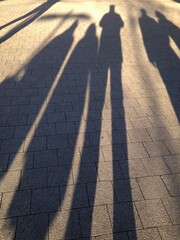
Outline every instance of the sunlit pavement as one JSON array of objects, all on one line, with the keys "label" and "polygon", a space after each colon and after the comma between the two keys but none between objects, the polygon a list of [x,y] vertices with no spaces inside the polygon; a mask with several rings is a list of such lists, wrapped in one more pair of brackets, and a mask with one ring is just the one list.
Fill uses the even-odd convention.
[{"label": "sunlit pavement", "polygon": [[62,1],[8,0],[0,2],[0,208],[0,239],[30,239],[34,240],[51,239],[144,240],[178,240],[180,235],[180,130],[179,126],[180,74],[180,29],[180,3],[171,0],[111,1]]}]

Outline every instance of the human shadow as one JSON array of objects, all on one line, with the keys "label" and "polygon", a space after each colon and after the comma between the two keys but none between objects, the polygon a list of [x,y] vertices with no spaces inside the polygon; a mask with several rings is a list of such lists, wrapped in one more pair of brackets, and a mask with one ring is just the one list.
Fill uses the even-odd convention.
[{"label": "human shadow", "polygon": [[[82,236],[89,238],[96,235],[102,235],[110,233],[118,233],[136,229],[135,222],[128,168],[127,151],[127,143],[125,117],[123,106],[123,97],[121,76],[122,62],[123,60],[120,34],[120,30],[124,25],[120,15],[115,12],[115,6],[111,4],[109,12],[103,16],[99,24],[102,29],[99,48],[96,62],[96,66],[93,70],[90,80],[89,97],[89,104],[86,118],[87,122],[85,133],[84,146],[82,150],[81,160],[76,181],[76,187],[74,193],[72,204],[72,209],[77,203],[80,195],[79,185],[86,184],[89,200],[90,207],[87,207],[85,200],[83,204],[84,209],[80,209],[79,213]],[[74,215],[72,210],[67,226],[73,221]],[[113,228],[108,224],[109,220],[107,210],[105,206],[106,204],[109,212],[111,224]],[[110,97],[110,103],[106,102],[106,93]],[[70,232],[67,228],[65,238],[67,240]],[[123,174],[121,164],[125,170],[125,174]],[[110,83],[110,91],[106,92]],[[115,237],[121,236],[113,235],[113,239],[118,239]],[[136,239],[136,233],[134,232],[134,239]],[[111,141],[108,134],[112,137]],[[105,107],[105,115],[103,111]],[[87,145],[90,141],[90,146]],[[110,129],[108,126],[110,123]]]},{"label": "human shadow", "polygon": [[149,60],[158,70],[166,88],[173,106],[175,114],[179,119],[179,103],[178,105],[179,97],[179,87],[180,65],[178,57],[170,45],[169,36],[173,39],[178,48],[179,46],[179,41],[180,31],[178,27],[168,20],[166,18],[162,13],[156,11],[156,15],[159,21],[155,21],[153,18],[149,17],[143,8],[141,11],[141,16],[139,19],[139,23],[143,38],[143,40],[147,55]]},{"label": "human shadow", "polygon": [[49,9],[56,3],[59,1],[57,0],[47,0],[47,1],[31,11],[20,17],[15,19],[12,21],[1,26],[0,25],[0,30],[13,24],[19,21],[24,19],[24,21],[20,23],[16,26],[10,30],[3,36],[0,39],[0,43],[1,43],[7,40],[20,31],[30,24],[44,13]]},{"label": "human shadow", "polygon": [[[64,194],[67,190],[65,186],[72,183],[72,175],[71,170],[76,146],[76,142],[85,102],[85,97],[88,81],[88,76],[92,66],[95,61],[97,48],[97,39],[95,35],[95,27],[93,23],[87,30],[84,37],[81,39],[73,51],[60,79],[53,92],[53,94],[43,117],[40,123],[36,128],[36,134],[30,143],[26,154],[34,152],[34,161],[32,169],[27,169],[27,165],[31,162],[26,162],[22,175],[20,184],[18,188],[26,191],[17,191],[14,196],[9,208],[8,217],[13,217],[15,213],[14,209],[20,204],[18,215],[29,215],[19,217],[16,235],[16,239],[45,239],[49,227],[53,221],[61,206],[64,199]],[[73,33],[78,23],[74,23],[68,30],[49,43],[29,64],[29,69],[36,72],[35,66],[38,65],[38,74],[41,69],[39,63],[39,59],[47,59],[51,60],[52,56],[53,63],[57,62],[56,70],[60,67],[73,41]],[[42,74],[38,79],[46,78],[45,92],[43,93],[41,84],[40,90],[43,100],[32,98],[33,103],[39,102],[41,107],[51,87],[53,79],[50,75]],[[31,212],[27,202],[19,199],[21,194],[30,194],[28,189],[32,189]],[[80,237],[80,231],[77,226],[72,234],[72,224],[69,224],[68,228],[75,239]],[[45,144],[43,138],[48,140]],[[34,123],[34,118],[29,122]],[[59,235],[60,239],[62,234],[60,231]],[[28,214],[36,214],[33,216]],[[47,212],[50,212],[49,217]],[[86,63],[84,65],[84,58]],[[40,110],[38,108],[37,114]],[[76,86],[76,80],[78,83]]]}]

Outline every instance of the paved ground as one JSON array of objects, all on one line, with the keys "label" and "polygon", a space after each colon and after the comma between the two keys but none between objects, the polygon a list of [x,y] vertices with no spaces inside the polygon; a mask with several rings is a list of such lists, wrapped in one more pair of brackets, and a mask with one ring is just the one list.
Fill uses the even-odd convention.
[{"label": "paved ground", "polygon": [[[180,35],[179,26],[180,4],[170,0],[142,1],[62,1],[8,0],[0,2],[1,43],[0,48],[0,182],[0,239],[29,239],[36,240],[47,239],[146,240],[178,240],[180,235],[180,131],[178,117],[180,113],[179,103],[180,97],[179,86],[180,72],[179,57]],[[113,8],[109,4],[115,4],[115,13]]]}]

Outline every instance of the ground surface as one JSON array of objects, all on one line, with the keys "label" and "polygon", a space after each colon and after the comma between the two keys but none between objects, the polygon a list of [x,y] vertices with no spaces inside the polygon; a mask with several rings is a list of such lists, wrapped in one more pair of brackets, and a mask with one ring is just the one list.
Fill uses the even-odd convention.
[{"label": "ground surface", "polygon": [[[180,37],[179,26],[180,4],[170,0],[144,1],[62,1],[8,0],[0,2],[0,64],[0,226],[0,239],[53,239],[78,239],[161,240],[178,240],[180,235],[180,131],[178,117],[180,113],[179,103],[180,97],[179,86],[180,74],[179,55]],[[109,4],[114,4],[116,13],[109,12]]]}]

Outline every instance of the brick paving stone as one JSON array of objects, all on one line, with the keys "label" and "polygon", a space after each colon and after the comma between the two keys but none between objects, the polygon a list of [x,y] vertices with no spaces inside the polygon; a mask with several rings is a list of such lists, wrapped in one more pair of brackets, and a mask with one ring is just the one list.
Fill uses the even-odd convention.
[{"label": "brick paving stone", "polygon": [[139,142],[148,141],[152,141],[147,131],[145,130],[147,129],[140,128],[138,129],[132,129],[130,130],[129,128],[128,133],[133,142]]},{"label": "brick paving stone", "polygon": [[151,199],[164,197],[168,197],[169,195],[169,194],[160,176],[151,176],[153,177],[149,177],[139,178],[137,180],[139,185],[146,200],[147,199]]},{"label": "brick paving stone", "polygon": [[84,237],[89,237],[90,235],[93,236],[105,234],[112,233],[112,230],[109,218],[108,213],[106,206],[95,206],[97,207],[89,208],[85,208],[80,210],[79,212],[81,229],[83,238]]},{"label": "brick paving stone", "polygon": [[13,136],[14,131],[14,127],[0,127],[0,138],[2,139],[6,139],[14,137]]},{"label": "brick paving stone", "polygon": [[89,147],[84,147],[84,148],[79,151],[81,151],[82,161],[83,163],[90,162],[95,162],[104,161],[104,159],[101,148],[98,146],[87,146]]},{"label": "brick paving stone", "polygon": [[105,161],[113,162],[114,161],[118,160],[127,159],[126,154],[125,156],[125,152],[122,146],[122,145],[117,144],[115,145],[110,145],[102,146],[102,150]]},{"label": "brick paving stone", "polygon": [[162,240],[179,240],[180,226],[176,225],[178,226],[171,226],[163,227],[159,227],[158,230],[160,234]]},{"label": "brick paving stone", "polygon": [[142,225],[140,219],[136,210],[132,203],[128,202],[130,203],[122,203],[110,205],[108,205],[108,210],[110,217],[111,223],[113,226],[113,231],[116,232],[120,232],[138,229],[142,229]]},{"label": "brick paving stone", "polygon": [[90,138],[91,145],[102,146],[111,144],[109,136],[107,132],[103,131],[101,133],[99,132],[92,132],[88,134],[89,136],[89,140]]},{"label": "brick paving stone", "polygon": [[116,199],[113,192],[113,187],[111,182],[107,181],[103,181],[103,182],[92,183],[88,183],[87,185],[87,189],[90,203],[90,206],[94,206],[108,204],[116,203]]},{"label": "brick paving stone", "polygon": [[0,180],[1,178],[0,185],[0,192],[2,192],[15,191],[18,187],[20,180],[20,176],[21,172],[19,171],[9,171],[8,173],[7,171],[4,177],[4,172],[0,172]]},{"label": "brick paving stone", "polygon": [[41,124],[37,127],[36,131],[36,135],[39,136],[51,135],[55,135],[56,133],[55,128],[55,124]]},{"label": "brick paving stone", "polygon": [[166,160],[165,161],[172,173],[180,173],[180,155],[174,155],[170,156],[166,156],[162,157]]},{"label": "brick paving stone", "polygon": [[180,195],[180,187],[179,189],[180,183],[180,174],[173,174],[169,175],[163,175],[162,178],[167,188],[170,193],[171,196],[176,196]]},{"label": "brick paving stone", "polygon": [[4,219],[0,220],[0,227],[1,239],[4,240],[12,240],[14,236],[16,231],[16,227],[17,219],[15,218],[12,218],[8,219]]},{"label": "brick paving stone", "polygon": [[7,169],[9,157],[9,154],[3,154],[1,155],[0,156],[0,171],[5,171]]},{"label": "brick paving stone", "polygon": [[135,129],[140,128],[145,128],[152,127],[152,126],[148,118],[146,117],[140,117],[138,118],[130,118],[130,122],[131,121],[133,126],[134,126]]},{"label": "brick paving stone", "polygon": [[179,205],[180,197],[173,197],[169,198],[163,198],[162,200],[165,207],[174,225],[175,224],[180,224],[180,209]]},{"label": "brick paving stone", "polygon": [[47,183],[48,186],[57,186],[66,185],[67,183],[72,184],[73,182],[72,173],[70,173],[70,166],[58,166],[56,167],[50,167],[48,168]]},{"label": "brick paving stone", "polygon": [[47,171],[45,168],[40,168],[38,169],[28,169],[23,171],[21,181],[20,188],[21,190],[26,189],[33,189],[37,188],[46,187],[46,183]]},{"label": "brick paving stone", "polygon": [[16,233],[16,238],[20,240],[23,239],[33,240],[34,239],[47,239],[49,238],[45,237],[47,231],[48,223],[48,214],[40,214],[36,215],[31,215],[19,217],[18,219]]},{"label": "brick paving stone", "polygon": [[99,181],[99,179],[97,171],[95,164],[96,163],[84,163],[79,166],[77,165],[73,165],[73,172],[74,182],[77,178],[77,183],[79,183],[94,182]]},{"label": "brick paving stone", "polygon": [[156,157],[165,155],[169,155],[169,152],[165,145],[162,141],[156,141],[152,142],[144,142],[144,145],[147,151],[151,158],[152,157]]},{"label": "brick paving stone", "polygon": [[86,186],[85,184],[77,184],[75,185],[69,185],[60,187],[61,193],[61,197],[62,201],[64,197],[64,194],[66,198],[61,207],[63,210],[66,209],[81,208],[90,206],[89,205],[88,197],[87,193]]},{"label": "brick paving stone", "polygon": [[19,137],[25,138],[29,130],[32,129],[32,133],[35,133],[35,127],[30,128],[32,127],[30,125],[26,125],[24,126],[16,126],[14,133],[14,138],[21,138]]},{"label": "brick paving stone", "polygon": [[[28,148],[28,151],[45,150],[46,150],[46,137],[44,136],[40,137],[35,137],[32,139],[30,139],[26,138],[25,141],[25,149]],[[29,143],[29,139],[30,141],[30,146]]]},{"label": "brick paving stone", "polygon": [[71,165],[72,163],[74,164],[79,162],[80,156],[80,151],[77,147],[76,149],[74,148],[69,148],[65,149],[59,149],[57,150],[58,156],[58,165]]},{"label": "brick paving stone", "polygon": [[122,180],[117,180],[113,181],[113,186],[115,193],[118,202],[128,202],[142,200],[144,199],[141,191],[137,183],[136,179],[120,179]]},{"label": "brick paving stone", "polygon": [[[63,211],[65,210],[62,211],[49,214],[49,219],[51,223],[51,224],[49,228],[49,238],[50,240],[63,239],[77,239],[81,237],[81,234],[79,222],[78,212],[77,210],[67,211]],[[70,215],[70,220],[69,218]]]},{"label": "brick paving stone", "polygon": [[20,153],[14,154],[10,154],[10,158],[8,164],[8,168],[11,168],[11,170],[21,170],[31,168],[33,167],[33,152],[28,152],[26,153]]},{"label": "brick paving stone", "polygon": [[160,175],[166,174],[170,174],[170,171],[166,163],[162,157],[153,157],[151,158],[145,158],[141,159],[142,162],[149,176]]},{"label": "brick paving stone", "polygon": [[171,225],[171,221],[160,199],[157,199],[153,200],[149,200],[136,202],[136,204],[137,210],[140,216],[144,228],[150,228],[154,227]]},{"label": "brick paving stone", "polygon": [[65,123],[61,122],[63,123],[56,123],[56,133],[59,134],[66,134],[73,133],[77,133],[77,128],[75,122],[63,122]]},{"label": "brick paving stone", "polygon": [[120,240],[118,239],[124,240],[128,240],[128,237],[126,233],[117,233],[113,234],[110,234],[104,235],[93,237],[92,236],[91,240]]},{"label": "brick paving stone", "polygon": [[38,189],[32,190],[32,194],[31,209],[31,213],[39,213],[56,211],[60,209],[60,192],[58,187],[53,187],[55,188],[48,188]]},{"label": "brick paving stone", "polygon": [[128,235],[130,240],[135,240],[133,239],[142,240],[161,240],[161,238],[159,234],[157,229],[156,228],[153,228],[149,229],[138,230],[135,232],[129,232]]},{"label": "brick paving stone", "polygon": [[180,127],[179,126],[175,126],[173,127],[168,127],[167,130],[170,135],[173,139],[179,139],[180,137]]},{"label": "brick paving stone", "polygon": [[153,140],[154,141],[167,139],[171,139],[171,137],[167,130],[165,129],[167,128],[162,128],[162,127],[160,128],[147,128],[147,130],[150,136]]},{"label": "brick paving stone", "polygon": [[171,154],[175,154],[176,155],[180,154],[180,140],[165,140],[164,142],[166,146],[170,152]]},{"label": "brick paving stone", "polygon": [[[127,155],[129,159],[138,158],[148,157],[148,155],[142,143],[129,143],[126,145],[124,144],[123,146],[124,150]],[[150,143],[152,142],[148,142],[148,144]]]},{"label": "brick paving stone", "polygon": [[121,170],[122,168],[123,176],[127,178],[131,178],[142,177],[147,176],[147,174],[146,170],[143,165],[141,161],[139,160],[141,159],[135,159],[131,160],[128,160],[130,161],[124,160],[120,161],[119,163]]},{"label": "brick paving stone", "polygon": [[48,136],[47,139],[47,148],[50,149],[60,149],[67,148],[68,146],[68,140],[67,135],[63,134],[65,135],[60,135]]},{"label": "brick paving stone", "polygon": [[123,174],[120,167],[119,168],[118,162],[99,162],[98,167],[98,174],[100,181],[109,181],[117,179],[121,179],[123,178]]},{"label": "brick paving stone", "polygon": [[24,143],[22,138],[13,138],[11,139],[6,139],[2,141],[2,144],[0,150],[3,153],[18,153],[16,152],[21,151],[22,153],[23,149],[22,147],[20,150],[21,143],[23,147],[24,145]]},{"label": "brick paving stone", "polygon": [[20,216],[30,214],[31,193],[31,192],[32,191],[28,190],[26,191],[21,191],[13,192],[3,193],[2,206],[1,204],[0,212],[1,218],[12,217]]},{"label": "brick paving stone", "polygon": [[35,168],[48,167],[59,165],[57,163],[57,151],[55,150],[49,150],[47,151],[38,151],[34,152],[34,166]]}]

